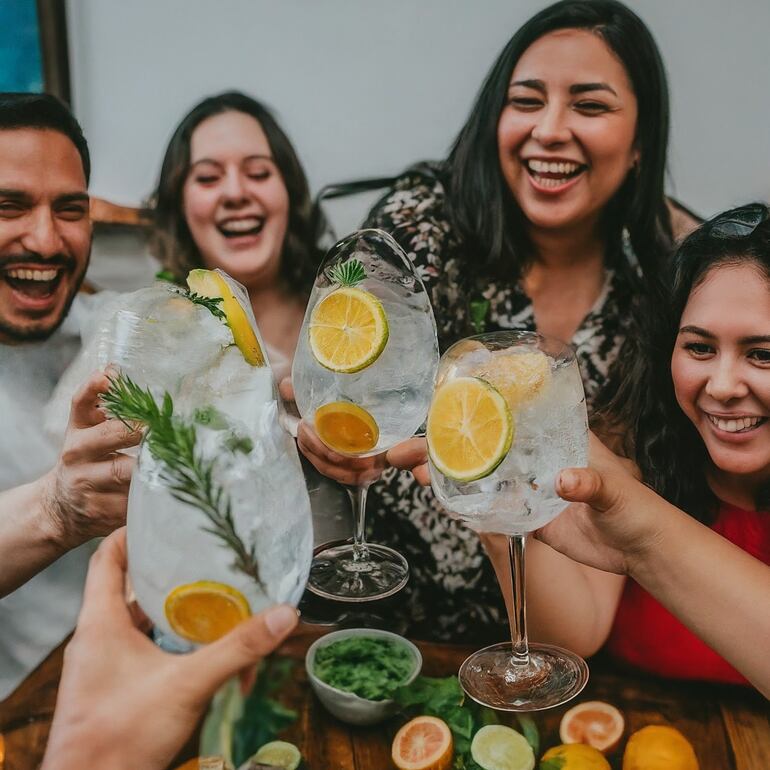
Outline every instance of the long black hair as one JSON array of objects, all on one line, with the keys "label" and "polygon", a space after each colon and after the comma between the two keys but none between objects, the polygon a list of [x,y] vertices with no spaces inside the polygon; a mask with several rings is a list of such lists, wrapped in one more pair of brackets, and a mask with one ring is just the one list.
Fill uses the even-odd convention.
[{"label": "long black hair", "polygon": [[316,244],[319,222],[313,208],[306,176],[292,144],[268,108],[253,98],[237,91],[227,91],[205,99],[193,107],[178,125],[166,149],[157,186],[150,200],[154,226],[149,248],[165,269],[170,271],[178,281],[183,281],[191,269],[202,266],[202,258],[189,230],[183,211],[182,199],[185,180],[189,171],[191,140],[195,130],[205,119],[227,112],[239,112],[253,117],[263,129],[275,161],[287,189],[289,200],[289,215],[281,258],[280,274],[285,283],[294,293],[309,294],[322,255]]},{"label": "long black hair", "polygon": [[[668,500],[701,521],[709,523],[715,517],[717,501],[704,479],[709,459],[706,448],[698,432],[677,403],[671,375],[671,360],[683,312],[690,296],[714,268],[726,265],[751,264],[770,282],[770,221],[765,204],[750,204],[720,214],[703,224],[683,241],[672,259],[667,276],[671,289],[669,299],[656,314],[650,316],[635,392],[639,394],[638,401],[629,405],[629,412],[636,414],[629,434],[628,450],[632,450],[646,483]],[[768,490],[761,490],[757,505],[763,507],[768,503]]]},{"label": "long black hair", "polygon": [[560,29],[585,29],[599,36],[624,65],[639,104],[635,142],[640,154],[638,170],[632,170],[605,210],[603,220],[609,264],[623,263],[622,234],[625,229],[644,276],[658,276],[661,260],[671,251],[672,239],[670,219],[664,195],[664,185],[669,128],[669,97],[664,65],[652,35],[638,16],[618,0],[561,0],[536,14],[519,29],[504,48],[485,79],[467,121],[454,143],[448,159],[448,206],[450,217],[463,243],[472,245],[471,252],[490,270],[507,280],[517,280],[532,258],[524,217],[506,184],[499,163],[496,127],[506,102],[511,74],[524,52],[542,36]]}]

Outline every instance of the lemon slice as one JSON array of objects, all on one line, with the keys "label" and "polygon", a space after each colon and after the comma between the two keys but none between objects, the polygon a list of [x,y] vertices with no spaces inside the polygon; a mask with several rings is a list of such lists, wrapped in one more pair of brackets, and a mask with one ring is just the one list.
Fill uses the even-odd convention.
[{"label": "lemon slice", "polygon": [[474,761],[485,770],[533,770],[535,763],[535,757],[531,747],[522,734],[509,727],[502,725],[487,725],[478,730],[471,743],[471,754]]},{"label": "lemon slice", "polygon": [[507,352],[494,354],[475,369],[473,374],[494,386],[503,396],[514,411],[520,405],[535,398],[546,390],[551,381],[552,374],[549,357],[539,351],[521,353]]},{"label": "lemon slice", "polygon": [[472,481],[489,475],[501,462],[510,448],[514,434],[514,421],[505,399],[496,389],[483,380],[473,377],[460,377],[446,383],[436,390],[430,409],[427,422],[427,440],[430,457],[436,468],[447,477],[464,482]]},{"label": "lemon slice", "polygon": [[246,362],[254,366],[265,366],[265,358],[249,318],[246,312],[239,302],[225,279],[218,272],[202,269],[194,269],[188,274],[187,281],[190,290],[203,297],[222,299],[221,308],[225,316],[227,324],[232,331],[235,344],[240,350]]},{"label": "lemon slice", "polygon": [[369,451],[375,447],[379,439],[379,428],[373,416],[363,408],[353,403],[340,401],[326,404],[316,410],[314,420],[316,431],[323,442],[333,449],[347,454],[356,454]]},{"label": "lemon slice", "polygon": [[362,370],[374,363],[385,348],[389,334],[387,317],[381,302],[370,292],[358,288],[342,287],[333,291],[318,303],[312,311],[309,328],[309,341],[311,350],[318,363],[336,373],[354,373]]},{"label": "lemon slice", "polygon": [[212,642],[224,635],[239,623],[248,618],[251,613],[248,601],[238,590],[226,584],[212,581],[198,581],[174,588],[167,596],[164,607],[166,617],[171,627],[176,634],[195,643],[203,644]]},{"label": "lemon slice", "polygon": [[263,745],[253,756],[251,761],[261,764],[271,766],[285,770],[296,770],[299,766],[302,759],[300,751],[294,744],[284,741],[276,740]]}]

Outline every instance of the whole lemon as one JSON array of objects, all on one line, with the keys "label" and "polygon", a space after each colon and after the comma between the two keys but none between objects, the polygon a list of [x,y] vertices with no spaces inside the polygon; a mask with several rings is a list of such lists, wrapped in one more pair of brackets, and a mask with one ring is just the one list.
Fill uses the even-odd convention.
[{"label": "whole lemon", "polygon": [[542,758],[541,762],[545,763],[549,760],[560,760],[560,764],[554,763],[555,766],[559,766],[561,770],[611,770],[610,764],[600,751],[585,744],[574,743],[556,746],[546,751]]},{"label": "whole lemon", "polygon": [[699,765],[693,747],[681,732],[672,727],[659,725],[649,725],[632,734],[627,743],[623,759],[622,770],[699,770]]}]

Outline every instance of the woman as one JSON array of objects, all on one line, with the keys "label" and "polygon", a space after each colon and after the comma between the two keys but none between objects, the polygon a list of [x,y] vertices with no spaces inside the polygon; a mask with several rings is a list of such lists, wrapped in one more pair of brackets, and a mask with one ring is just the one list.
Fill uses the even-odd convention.
[{"label": "woman", "polygon": [[[615,391],[624,365],[635,360],[637,322],[657,289],[658,270],[673,246],[670,217],[663,189],[669,121],[668,92],[661,58],[649,31],[635,14],[616,0],[564,0],[535,15],[514,35],[494,64],[445,164],[408,171],[371,213],[367,224],[389,230],[408,253],[431,295],[442,348],[475,330],[532,329],[572,341],[577,350],[590,408],[595,408]],[[374,541],[389,543],[406,555],[413,570],[406,605],[413,635],[478,642],[503,635],[505,615],[497,583],[477,538],[458,523],[446,520],[429,490],[422,489],[407,475],[390,471],[369,492]],[[299,445],[320,471],[349,482],[353,474],[303,425]],[[558,570],[561,557],[535,543],[528,558]],[[529,624],[537,637],[539,619],[533,611]],[[532,581],[531,591],[548,589]],[[364,473],[358,460],[355,473]]]},{"label": "woman", "polygon": [[150,250],[174,279],[182,282],[193,267],[221,268],[247,288],[258,326],[268,348],[269,357],[278,380],[289,373],[305,307],[321,255],[316,245],[317,228],[305,173],[290,142],[267,108],[242,93],[231,91],[204,99],[183,118],[168,144],[152,201],[154,228]]},{"label": "woman", "polygon": [[[752,684],[770,697],[770,659],[766,653],[770,630],[770,252],[770,220],[766,205],[752,204],[713,218],[683,242],[674,260],[672,312],[662,318],[637,373],[641,401],[631,405],[636,417],[632,435],[645,487],[597,441],[592,448],[592,468],[563,470],[556,488],[565,499],[589,503],[592,508],[574,506],[539,532],[538,538],[583,564],[631,577],[614,597],[588,592],[561,621],[562,633],[575,641],[588,638],[593,649],[606,643],[613,656],[658,675]],[[588,627],[585,607],[603,605],[599,612],[612,623]],[[572,580],[586,567],[575,563]]]}]

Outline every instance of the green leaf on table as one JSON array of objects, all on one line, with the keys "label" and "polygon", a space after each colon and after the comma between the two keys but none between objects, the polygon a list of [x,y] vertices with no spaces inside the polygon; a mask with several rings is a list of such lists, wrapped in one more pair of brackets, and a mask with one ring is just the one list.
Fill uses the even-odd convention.
[{"label": "green leaf on table", "polygon": [[516,717],[523,735],[531,747],[536,757],[539,753],[540,741],[539,732],[536,724],[532,717],[528,714],[517,713]]},{"label": "green leaf on table", "polygon": [[241,693],[238,680],[234,678],[229,680],[218,690],[213,699],[202,728],[199,750],[201,756],[223,756],[228,763],[232,764],[233,726],[243,713],[244,699]]},{"label": "green leaf on table", "polygon": [[562,770],[566,761],[564,757],[558,756],[545,760],[541,760],[538,770]]}]

